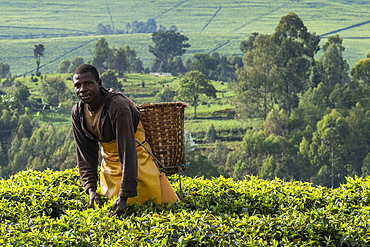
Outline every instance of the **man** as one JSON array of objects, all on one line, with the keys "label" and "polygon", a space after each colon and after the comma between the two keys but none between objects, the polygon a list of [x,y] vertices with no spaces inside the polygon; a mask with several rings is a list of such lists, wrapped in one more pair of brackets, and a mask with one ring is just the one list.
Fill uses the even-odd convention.
[{"label": "man", "polygon": [[[126,210],[126,203],[143,203],[148,200],[153,200],[160,203],[178,201],[178,198],[171,187],[164,192],[160,185],[162,181],[168,182],[164,175],[160,173],[151,157],[146,150],[150,150],[150,146],[145,140],[145,134],[140,119],[140,115],[134,104],[122,94],[104,88],[95,67],[87,64],[82,64],[73,73],[73,83],[76,96],[81,100],[72,109],[72,121],[74,137],[76,144],[76,155],[81,181],[90,197],[89,206],[95,209],[95,204],[101,207],[102,202],[97,192],[98,168],[99,149],[101,145],[102,160],[100,176],[101,192],[109,198],[116,198],[113,204],[113,215],[120,215]],[[165,196],[167,201],[162,201]]]}]

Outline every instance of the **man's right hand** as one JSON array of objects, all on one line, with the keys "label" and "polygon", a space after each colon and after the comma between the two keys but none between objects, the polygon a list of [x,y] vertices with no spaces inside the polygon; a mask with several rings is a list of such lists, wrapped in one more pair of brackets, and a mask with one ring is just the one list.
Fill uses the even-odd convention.
[{"label": "man's right hand", "polygon": [[89,203],[89,207],[93,208],[94,210],[95,208],[95,203],[97,203],[97,204],[100,208],[104,205],[103,204],[100,198],[100,197],[96,192],[96,191],[89,189],[89,194],[90,198]]}]

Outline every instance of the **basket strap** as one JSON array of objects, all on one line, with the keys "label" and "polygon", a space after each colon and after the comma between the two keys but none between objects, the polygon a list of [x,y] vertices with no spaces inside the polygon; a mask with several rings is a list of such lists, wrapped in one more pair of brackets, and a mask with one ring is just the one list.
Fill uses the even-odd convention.
[{"label": "basket strap", "polygon": [[[154,159],[158,169],[161,173],[160,166],[163,167],[164,167],[162,163],[155,157],[155,155],[138,140],[135,137],[135,141],[147,151],[153,158]],[[178,168],[178,178],[180,190],[179,195],[180,193],[180,199],[183,199],[183,193],[182,189],[181,176],[180,171],[181,169],[179,165]]]},{"label": "basket strap", "polygon": [[138,140],[135,137],[135,141],[147,151],[153,158],[154,159],[158,169],[160,170],[160,167],[164,167],[162,163],[158,160],[150,150]]}]

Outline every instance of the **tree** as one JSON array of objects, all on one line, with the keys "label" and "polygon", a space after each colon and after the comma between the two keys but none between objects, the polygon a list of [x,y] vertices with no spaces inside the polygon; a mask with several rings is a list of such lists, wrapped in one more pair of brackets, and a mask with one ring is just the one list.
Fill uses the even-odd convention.
[{"label": "tree", "polygon": [[129,45],[127,45],[123,47],[124,54],[126,58],[127,69],[126,69],[128,73],[135,73],[140,72],[143,70],[141,61],[137,56],[135,49],[131,49]]},{"label": "tree", "polygon": [[239,82],[235,87],[238,98],[236,104],[248,106],[243,108],[243,112],[248,113],[250,116],[256,113],[261,116],[266,118],[267,113],[273,106],[277,104],[288,112],[298,106],[298,94],[305,90],[311,65],[313,62],[313,57],[319,49],[320,36],[309,32],[297,15],[292,12],[287,15],[282,17],[273,34],[269,35],[259,35],[253,38],[253,48],[245,48],[246,51],[243,62],[243,67],[237,71]]},{"label": "tree", "polygon": [[177,92],[178,92],[179,97],[187,101],[192,101],[194,109],[194,118],[196,118],[196,111],[199,99],[201,95],[205,95],[211,97],[216,98],[216,90],[209,80],[206,80],[204,74],[198,71],[191,71],[186,73],[184,78],[180,79],[180,87]]},{"label": "tree", "polygon": [[370,68],[370,58],[366,58],[358,61],[356,65],[352,68],[351,73],[351,79],[359,82],[363,85],[369,87],[370,87],[370,72],[369,74]]},{"label": "tree", "polygon": [[41,84],[40,92],[44,102],[49,105],[53,107],[57,107],[61,101],[65,98],[67,90],[68,89],[64,81],[60,78],[48,78],[46,81]]},{"label": "tree", "polygon": [[242,67],[243,65],[242,57],[238,56],[235,54],[230,55],[229,57],[225,55],[219,56],[221,55],[217,52],[211,52],[211,57],[216,60],[217,60],[217,67],[214,69],[210,70],[207,78],[213,80],[215,80],[227,82],[234,82],[237,80],[236,73],[235,73],[237,68]]},{"label": "tree", "polygon": [[60,64],[57,70],[57,73],[67,73],[68,71],[69,65],[70,67],[71,62],[67,60],[63,60]]},{"label": "tree", "polygon": [[219,176],[220,175],[214,165],[208,158],[206,153],[199,149],[197,149],[190,153],[190,154],[186,155],[186,159],[189,163],[190,164],[188,168],[184,171],[181,173],[187,176],[203,176],[207,178]]},{"label": "tree", "polygon": [[273,56],[274,62],[278,67],[280,80],[277,80],[281,83],[280,87],[282,90],[278,101],[281,107],[288,111],[295,107],[298,102],[297,99],[297,94],[303,91],[307,83],[309,74],[308,72],[313,61],[313,57],[319,50],[320,37],[314,33],[310,33],[299,17],[294,13],[292,12],[287,15],[282,17],[279,23],[271,37],[277,49],[274,58]]},{"label": "tree", "polygon": [[9,64],[5,63],[4,63],[0,61],[0,79],[3,78],[7,78],[11,76],[10,69],[10,68]]},{"label": "tree", "polygon": [[269,179],[271,180],[275,178],[275,170],[277,165],[275,160],[273,156],[268,156],[264,161],[261,167],[261,169],[259,173],[259,177],[262,179]]},{"label": "tree", "polygon": [[323,45],[322,49],[325,54],[320,58],[318,62],[320,63],[322,72],[321,77],[322,82],[329,88],[332,90],[337,83],[341,86],[349,82],[349,78],[348,73],[349,67],[346,60],[343,59],[342,52],[346,49],[342,45],[342,40],[338,35],[329,37],[327,42]]},{"label": "tree", "polygon": [[144,69],[142,65],[143,65],[141,60],[138,58],[136,58],[133,64],[132,72],[135,73],[142,73]]},{"label": "tree", "polygon": [[112,64],[112,68],[118,73],[118,76],[122,77],[124,73],[124,72],[128,70],[128,63],[126,55],[125,49],[122,47],[115,51],[114,55],[114,59]]},{"label": "tree", "polygon": [[154,42],[154,46],[149,46],[149,52],[153,54],[157,58],[162,62],[160,69],[164,72],[170,72],[172,68],[169,67],[170,64],[176,56],[181,56],[186,52],[186,48],[190,48],[190,44],[187,43],[188,37],[185,36],[173,31],[162,31],[160,30],[152,33],[152,41]]},{"label": "tree", "polygon": [[30,138],[32,134],[33,126],[29,117],[26,113],[22,115],[19,118],[18,124],[19,126],[22,125],[24,129],[25,137]]},{"label": "tree", "polygon": [[279,98],[284,91],[281,85],[280,71],[273,59],[276,53],[276,46],[271,41],[270,36],[266,35],[259,35],[254,42],[255,48],[246,53],[243,60],[243,67],[237,70],[237,74],[239,82],[235,84],[234,90],[236,91],[237,97],[236,103],[238,107],[237,108],[241,115],[248,117],[259,117],[266,118],[267,114],[274,106],[274,104]]},{"label": "tree", "polygon": [[308,155],[312,164],[318,168],[324,165],[328,166],[317,172],[318,176],[315,181],[315,182],[326,186],[337,187],[340,183],[345,182],[345,176],[349,175],[349,167],[351,167],[350,154],[347,150],[351,150],[351,143],[353,140],[353,134],[351,128],[341,114],[334,109],[328,114],[323,117],[317,124],[317,129],[313,134],[312,142],[310,145],[310,149]]},{"label": "tree", "polygon": [[[176,56],[173,60],[171,64],[172,71],[171,69],[171,71],[172,75],[176,76],[180,74],[185,74],[187,71],[186,67],[185,67],[183,62],[180,56]],[[153,62],[157,60],[153,59]]]},{"label": "tree", "polygon": [[228,155],[230,152],[226,145],[227,144],[222,143],[222,141],[218,140],[216,140],[215,145],[213,150],[209,152],[208,159],[213,163],[215,167],[217,167],[219,174],[223,174],[225,177],[226,173],[226,166],[225,166],[227,159]]},{"label": "tree", "polygon": [[207,132],[206,137],[207,142],[215,142],[218,137],[217,138],[217,133],[213,123],[212,123],[209,128]]},{"label": "tree", "polygon": [[288,134],[288,117],[284,110],[282,108],[280,111],[273,109],[268,114],[263,124],[265,131],[266,136],[272,135],[276,135],[285,136]]},{"label": "tree", "polygon": [[43,44],[37,44],[39,45],[34,45],[34,47],[35,47],[33,51],[34,51],[34,57],[36,60],[37,67],[36,71],[36,75],[40,74],[39,73],[39,69],[41,57],[44,56],[44,51],[45,49]]},{"label": "tree", "polygon": [[192,70],[197,70],[201,72],[208,77],[209,74],[211,70],[215,70],[216,69],[219,62],[216,58],[213,57],[208,54],[204,53],[196,53],[198,54],[194,54],[193,57],[196,60],[191,63],[190,68]]},{"label": "tree", "polygon": [[240,47],[239,47],[242,52],[245,53],[248,51],[252,50],[254,47],[254,45],[253,44],[256,38],[259,34],[258,32],[255,32],[251,34],[247,40],[243,41],[240,43]]},{"label": "tree", "polygon": [[154,18],[149,18],[146,23],[146,33],[152,33],[156,31],[157,30],[157,26],[156,22]]},{"label": "tree", "polygon": [[[0,170],[2,166],[3,167],[8,164],[7,156],[5,152],[5,148],[4,150],[2,143],[0,141],[0,160],[2,161],[0,165]],[[0,177],[4,177],[4,175],[2,171],[0,174]]]},{"label": "tree", "polygon": [[110,69],[109,69],[101,75],[101,79],[104,87],[109,88],[111,88],[115,90],[116,91],[120,91],[122,86],[119,82],[116,75],[114,71]]},{"label": "tree", "polygon": [[29,96],[31,95],[29,90],[27,86],[22,84],[18,87],[17,87],[15,92],[14,93],[15,100],[22,106],[25,106],[27,104]]},{"label": "tree", "polygon": [[165,87],[162,91],[157,93],[156,96],[156,101],[159,102],[172,102],[174,97],[175,97],[175,91],[172,91],[169,87]]},{"label": "tree", "polygon": [[71,62],[69,67],[68,68],[68,73],[73,73],[76,68],[81,65],[84,64],[84,59],[81,57],[77,57],[73,58]]},{"label": "tree", "polygon": [[92,61],[92,65],[94,65],[99,71],[101,74],[107,67],[108,60],[110,57],[114,57],[112,55],[112,51],[109,47],[108,42],[104,39],[106,38],[100,38],[95,45],[93,53],[94,53],[94,56]]},{"label": "tree", "polygon": [[363,163],[370,152],[370,147],[369,143],[370,137],[370,117],[368,113],[363,107],[359,101],[354,108],[350,112],[346,119],[349,125],[352,129],[353,135],[355,138],[352,148],[349,152],[351,155],[351,159],[354,165],[354,168],[360,176],[362,170],[361,164]]}]

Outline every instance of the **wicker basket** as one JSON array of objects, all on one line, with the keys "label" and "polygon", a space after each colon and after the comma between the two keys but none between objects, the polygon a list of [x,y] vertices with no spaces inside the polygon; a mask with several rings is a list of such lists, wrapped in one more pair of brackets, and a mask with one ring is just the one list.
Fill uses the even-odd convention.
[{"label": "wicker basket", "polygon": [[181,164],[186,164],[184,146],[184,109],[188,104],[181,102],[167,102],[165,103],[152,103],[140,105],[137,106],[140,112],[141,121],[144,127],[147,140],[151,147],[153,154],[160,163],[159,164],[166,174],[174,174],[184,169]]}]

